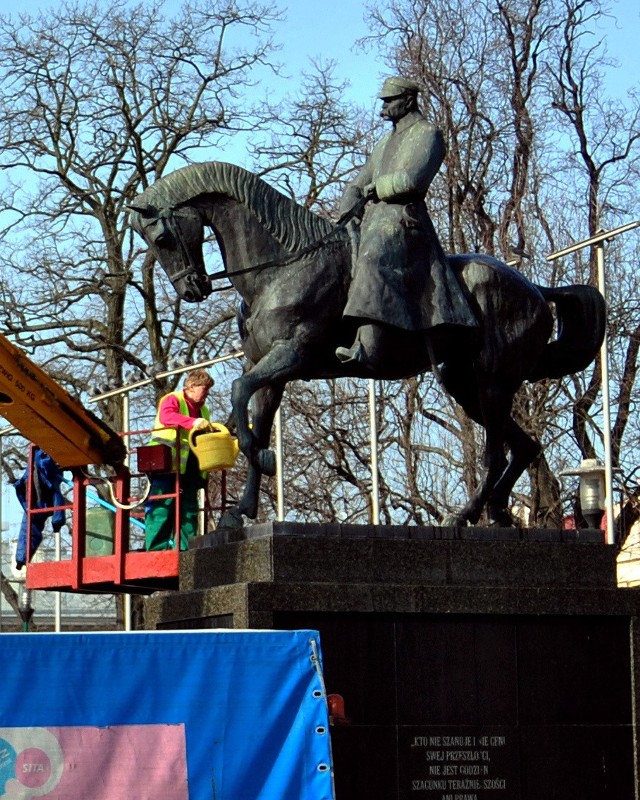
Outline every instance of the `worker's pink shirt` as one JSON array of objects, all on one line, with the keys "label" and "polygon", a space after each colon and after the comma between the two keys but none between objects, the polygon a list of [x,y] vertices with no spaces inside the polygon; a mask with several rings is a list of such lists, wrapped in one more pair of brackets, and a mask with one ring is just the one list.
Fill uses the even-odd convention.
[{"label": "worker's pink shirt", "polygon": [[201,409],[203,404],[195,404],[188,398],[184,396],[189,412],[189,416],[185,416],[179,412],[180,406],[178,398],[173,394],[165,397],[161,403],[159,409],[159,419],[163,426],[168,427],[174,427],[179,426],[189,431],[193,426],[195,420],[201,416]]}]

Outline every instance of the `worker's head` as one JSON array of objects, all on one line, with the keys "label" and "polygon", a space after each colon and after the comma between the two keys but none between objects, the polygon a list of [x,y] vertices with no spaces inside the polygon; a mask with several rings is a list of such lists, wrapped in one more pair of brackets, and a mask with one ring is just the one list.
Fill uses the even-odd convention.
[{"label": "worker's head", "polygon": [[197,402],[204,402],[211,388],[214,384],[214,381],[208,373],[203,369],[194,369],[187,373],[184,383],[184,390],[190,398]]}]

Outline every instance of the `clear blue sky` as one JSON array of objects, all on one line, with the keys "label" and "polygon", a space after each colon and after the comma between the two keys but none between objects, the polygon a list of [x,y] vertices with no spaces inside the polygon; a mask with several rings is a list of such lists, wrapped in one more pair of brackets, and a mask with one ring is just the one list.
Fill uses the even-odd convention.
[{"label": "clear blue sky", "polygon": [[337,61],[336,77],[348,79],[351,85],[351,96],[361,103],[375,103],[376,95],[384,67],[372,54],[363,53],[361,48],[354,48],[355,41],[368,33],[368,27],[364,19],[365,7],[363,0],[323,0],[318,4],[305,0],[281,4],[286,10],[286,22],[279,37],[284,42],[283,60],[295,68],[290,71],[295,81],[296,69],[305,69],[311,58],[333,59]]},{"label": "clear blue sky", "polygon": [[[338,60],[337,76],[349,79],[352,85],[352,96],[364,103],[375,102],[376,92],[384,66],[370,54],[363,54],[360,49],[352,50],[355,41],[369,32],[365,19],[367,0],[323,0],[317,3],[310,0],[281,0],[280,5],[286,12],[287,19],[277,36],[283,43],[282,60],[291,65],[292,82],[300,70],[305,68],[311,58],[319,56]],[[609,56],[620,63],[620,69],[615,71],[615,77],[611,85],[612,90],[624,92],[632,86],[640,84],[640,3],[636,0],[610,0],[612,18],[594,31],[595,39],[605,38]]]},{"label": "clear blue sky", "polygon": [[[310,58],[320,57],[337,60],[336,77],[348,79],[351,84],[350,97],[363,104],[375,104],[377,89],[386,67],[372,54],[365,53],[359,48],[354,48],[355,41],[368,33],[366,14],[367,0],[324,0],[318,3],[307,0],[280,0],[280,5],[286,12],[286,20],[276,35],[283,45],[281,60],[288,65],[294,92],[298,73],[308,67]],[[621,68],[612,72],[609,88],[612,93],[625,94],[630,87],[640,84],[640,3],[636,0],[610,0],[612,18],[594,32],[594,42],[602,38],[606,43],[609,57],[619,62]]]},{"label": "clear blue sky", "polygon": [[619,69],[612,70],[608,87],[610,92],[624,96],[632,86],[640,86],[640,48],[639,44],[640,24],[640,5],[637,0],[618,0],[611,3],[611,13],[615,19],[610,20],[594,33],[605,40],[609,57],[619,63]]}]

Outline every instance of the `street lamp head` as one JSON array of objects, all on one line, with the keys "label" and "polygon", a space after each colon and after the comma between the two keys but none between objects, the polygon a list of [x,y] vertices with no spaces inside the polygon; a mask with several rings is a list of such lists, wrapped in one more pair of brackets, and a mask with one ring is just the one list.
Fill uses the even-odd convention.
[{"label": "street lamp head", "polygon": [[595,514],[600,516],[605,507],[605,470],[603,465],[596,459],[586,459],[581,462],[580,473],[580,499],[582,511],[586,519],[586,514],[594,515]]},{"label": "street lamp head", "polygon": [[598,459],[592,458],[582,460],[579,467],[573,470],[565,470],[560,474],[564,476],[575,475],[579,476],[579,493],[582,515],[590,528],[599,528],[603,511],[606,506],[605,481],[605,467]]}]

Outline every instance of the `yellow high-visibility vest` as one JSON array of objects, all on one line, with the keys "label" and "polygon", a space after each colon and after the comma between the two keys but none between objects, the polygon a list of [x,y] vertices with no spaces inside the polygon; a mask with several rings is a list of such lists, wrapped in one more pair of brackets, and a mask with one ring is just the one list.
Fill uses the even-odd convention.
[{"label": "yellow high-visibility vest", "polygon": [[[150,445],[166,444],[172,449],[172,462],[175,469],[176,459],[176,428],[165,428],[159,418],[161,405],[168,396],[175,396],[179,402],[179,412],[185,416],[189,416],[189,409],[186,400],[182,391],[176,391],[163,396],[159,403],[154,425],[155,430],[151,434]],[[179,468],[180,474],[184,474],[190,449],[188,440],[189,430],[179,427],[177,431],[179,436],[180,450],[180,461]],[[202,417],[208,421],[210,420],[209,410],[203,405],[200,412]],[[204,477],[207,473],[202,473]]]}]

